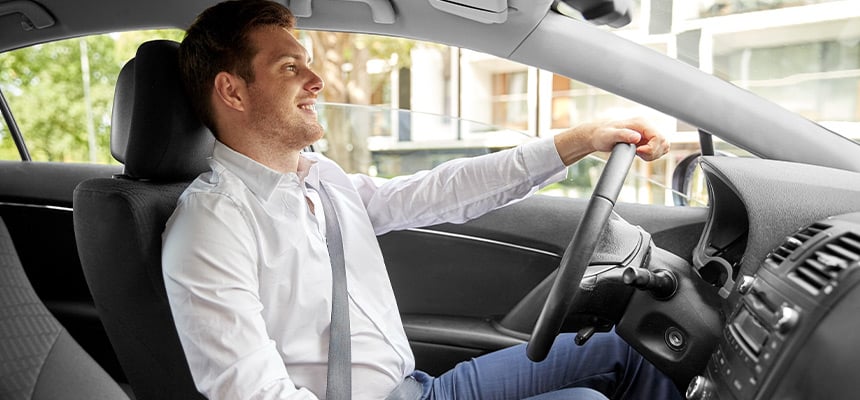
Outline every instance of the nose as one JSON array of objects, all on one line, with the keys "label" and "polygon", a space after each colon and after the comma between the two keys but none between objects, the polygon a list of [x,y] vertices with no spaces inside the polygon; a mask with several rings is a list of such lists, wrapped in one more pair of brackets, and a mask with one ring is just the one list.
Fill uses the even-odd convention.
[{"label": "nose", "polygon": [[310,74],[310,78],[306,84],[305,89],[315,94],[319,93],[324,87],[324,82],[320,76],[311,70],[309,69],[306,71]]}]

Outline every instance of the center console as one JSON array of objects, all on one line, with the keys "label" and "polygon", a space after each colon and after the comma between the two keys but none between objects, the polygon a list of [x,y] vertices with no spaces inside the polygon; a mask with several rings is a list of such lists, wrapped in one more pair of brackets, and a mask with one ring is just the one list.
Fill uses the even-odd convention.
[{"label": "center console", "polygon": [[799,230],[769,254],[755,274],[737,278],[735,307],[729,315],[719,344],[713,353],[705,371],[691,381],[686,393],[688,399],[704,400],[717,399],[772,399],[851,398],[860,395],[860,348],[857,337],[860,332],[860,272],[860,212],[823,220]]}]

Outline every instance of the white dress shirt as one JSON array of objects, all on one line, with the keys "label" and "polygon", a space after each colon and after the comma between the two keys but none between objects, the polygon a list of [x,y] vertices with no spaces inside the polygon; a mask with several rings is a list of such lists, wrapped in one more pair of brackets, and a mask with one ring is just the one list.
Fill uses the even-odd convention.
[{"label": "white dress shirt", "polygon": [[432,170],[390,180],[380,185],[365,175],[348,175],[333,162],[316,152],[302,155],[298,173],[277,173],[216,141],[209,171],[197,178],[181,196],[176,210],[167,223],[164,235],[163,268],[166,288],[179,336],[196,385],[209,399],[312,399],[325,397],[331,302],[331,269],[326,245],[323,209],[316,191],[320,181],[325,181],[341,224],[346,264],[351,331],[353,399],[382,399],[414,369],[414,359],[405,335],[376,236],[391,231],[446,222],[461,223],[530,194],[541,185],[563,176],[564,168],[551,137],[498,153],[445,163]]}]

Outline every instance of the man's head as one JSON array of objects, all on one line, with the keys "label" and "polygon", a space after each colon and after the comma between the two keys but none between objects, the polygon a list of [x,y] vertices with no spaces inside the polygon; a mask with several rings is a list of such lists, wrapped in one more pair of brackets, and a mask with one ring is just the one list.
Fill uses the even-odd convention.
[{"label": "man's head", "polygon": [[215,117],[210,99],[216,75],[223,71],[232,73],[252,84],[255,77],[251,62],[257,51],[250,40],[250,33],[256,29],[269,26],[293,30],[296,21],[290,10],[278,3],[266,0],[232,0],[220,3],[202,12],[189,28],[179,50],[180,71],[193,107],[204,123],[215,133]]},{"label": "man's head", "polygon": [[323,86],[323,80],[310,69],[310,58],[306,49],[293,35],[294,18],[290,11],[278,3],[264,0],[231,0],[217,5],[203,12],[189,29],[179,51],[180,67],[192,104],[203,121],[224,144],[272,168],[279,169],[291,169],[281,164],[285,155],[298,157],[299,151],[320,139],[324,135],[315,110],[316,99]]}]

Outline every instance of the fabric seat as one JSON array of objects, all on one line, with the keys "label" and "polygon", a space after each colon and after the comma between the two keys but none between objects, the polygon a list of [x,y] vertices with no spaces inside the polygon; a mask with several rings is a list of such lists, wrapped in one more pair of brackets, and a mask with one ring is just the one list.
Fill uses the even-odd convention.
[{"label": "fabric seat", "polygon": [[134,58],[123,67],[117,83],[112,121],[111,150],[115,158],[124,164],[123,175],[108,179],[94,179],[82,182],[75,191],[73,203],[76,240],[85,276],[101,319],[122,367],[137,399],[203,399],[195,388],[175,329],[164,286],[161,268],[161,236],[166,221],[174,210],[179,195],[198,174],[209,169],[206,159],[211,152],[215,139],[193,113],[181,85],[177,61],[178,43],[170,41],[152,41],[141,45]]},{"label": "fabric seat", "polygon": [[21,399],[36,400],[120,400],[128,398],[120,387],[80,346],[46,308],[35,292],[25,273],[4,222],[0,219],[0,399],[15,400]]}]

